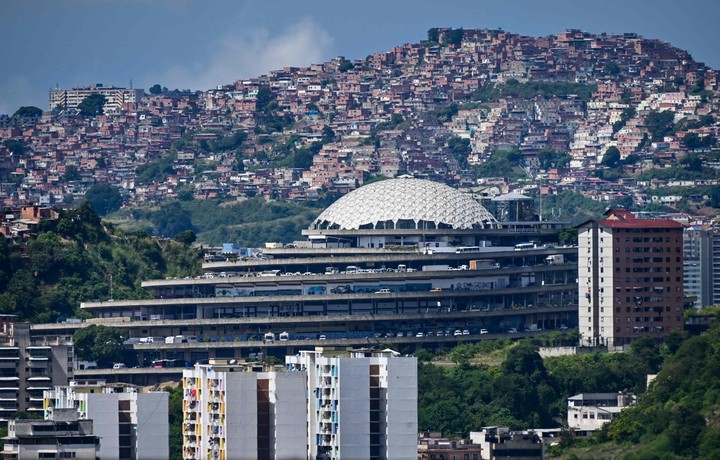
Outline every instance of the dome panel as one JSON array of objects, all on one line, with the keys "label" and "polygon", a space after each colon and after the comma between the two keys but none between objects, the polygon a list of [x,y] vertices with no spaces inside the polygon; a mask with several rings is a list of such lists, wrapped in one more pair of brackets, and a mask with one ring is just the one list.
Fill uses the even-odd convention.
[{"label": "dome panel", "polygon": [[427,180],[402,178],[385,180],[366,185],[343,196],[319,215],[310,228],[315,230],[331,228],[354,230],[370,225],[375,228],[379,222],[392,221],[394,228],[398,221],[429,222],[455,229],[481,228],[492,225],[495,221],[493,216],[470,196],[462,193],[444,184]]}]

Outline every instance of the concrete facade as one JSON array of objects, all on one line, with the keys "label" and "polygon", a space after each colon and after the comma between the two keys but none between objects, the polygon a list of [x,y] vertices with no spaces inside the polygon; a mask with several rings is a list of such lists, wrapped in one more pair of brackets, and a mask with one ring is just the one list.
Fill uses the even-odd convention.
[{"label": "concrete facade", "polygon": [[7,459],[68,458],[79,460],[96,460],[100,440],[98,436],[93,433],[93,420],[79,420],[77,412],[73,409],[61,409],[54,413],[52,418],[48,420],[29,420],[17,419],[8,422],[8,436],[4,438],[5,442],[3,450],[1,454]]},{"label": "concrete facade", "polygon": [[76,88],[65,90],[58,89],[49,91],[49,110],[60,109],[60,108],[71,109],[77,108],[80,103],[87,97],[93,94],[100,94],[106,97],[106,102],[104,108],[106,113],[119,111],[126,104],[135,104],[139,102],[144,94],[144,90],[140,89],[117,88],[112,86],[108,87],[98,84],[85,87]]},{"label": "concrete facade", "polygon": [[76,411],[80,420],[94,420],[94,432],[103,440],[98,453],[101,458],[142,459],[167,458],[169,454],[168,396],[167,392],[138,392],[136,388],[125,385],[108,385],[103,381],[82,382],[72,381],[69,386],[58,386],[52,391],[46,391],[44,398],[45,417],[50,419],[56,411],[71,409]]},{"label": "concrete facade", "polygon": [[352,350],[348,355],[330,351],[325,353],[320,349],[315,351],[301,351],[299,355],[285,357],[288,370],[298,370],[307,372],[308,388],[307,415],[309,429],[307,458],[337,459],[342,458],[417,459],[417,360],[412,357],[401,358],[391,351]]},{"label": "concrete facade", "polygon": [[637,219],[630,213],[624,210],[610,210],[605,220],[587,222],[578,227],[578,250],[579,326],[582,345],[591,346],[603,345],[612,346],[624,346],[637,337],[647,336],[661,338],[673,331],[683,330],[684,293],[683,280],[683,245],[682,224],[668,220]]},{"label": "concrete facade", "polygon": [[49,339],[45,337],[31,337],[30,323],[17,322],[15,315],[0,315],[0,421],[7,421],[17,412],[23,411],[43,415],[43,392],[51,389],[55,385],[67,384],[68,380],[72,375],[72,360],[73,352],[71,336],[60,334]]},{"label": "concrete facade", "polygon": [[253,367],[223,363],[205,365],[196,365],[194,369],[185,370],[183,376],[183,459],[252,459],[256,458],[291,459],[303,457],[306,451],[305,392],[305,377],[300,373],[253,372]]},{"label": "concrete facade", "polygon": [[636,402],[636,396],[623,392],[618,393],[602,393],[582,394],[576,395],[568,399],[567,425],[570,429],[588,431],[592,431],[601,429],[603,425],[611,421],[618,413]]}]

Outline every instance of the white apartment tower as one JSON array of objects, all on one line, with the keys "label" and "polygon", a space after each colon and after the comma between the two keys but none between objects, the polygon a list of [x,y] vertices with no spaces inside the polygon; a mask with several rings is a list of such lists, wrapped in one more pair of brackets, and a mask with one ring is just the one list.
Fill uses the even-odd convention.
[{"label": "white apartment tower", "polygon": [[168,392],[139,392],[135,386],[119,384],[107,384],[101,379],[91,381],[71,381],[69,386],[56,386],[53,391],[46,391],[44,397],[45,419],[51,419],[56,411],[73,409],[77,412],[79,420],[92,420],[94,433],[102,439],[98,453],[99,458],[126,459],[157,459],[169,457]]},{"label": "white apartment tower", "polygon": [[286,364],[289,370],[306,371],[308,392],[307,405],[308,439],[307,444],[307,458],[316,459],[363,458],[382,459],[417,459],[417,362],[415,357],[400,358],[394,351],[353,350],[347,353],[317,351],[301,351],[299,355],[286,357]]},{"label": "white apartment tower", "polygon": [[305,457],[307,433],[305,418],[305,379],[303,373],[277,372],[253,372],[253,367],[233,364],[209,364],[196,366],[183,372],[183,459],[190,459],[292,459]]},{"label": "white apartment tower", "polygon": [[100,94],[106,97],[106,102],[104,108],[105,113],[120,111],[126,104],[134,104],[139,103],[144,94],[144,89],[123,88],[111,86],[105,86],[101,84],[95,84],[85,87],[79,87],[71,89],[57,89],[49,91],[49,109],[70,109],[77,108],[80,103],[87,97],[93,94]]}]

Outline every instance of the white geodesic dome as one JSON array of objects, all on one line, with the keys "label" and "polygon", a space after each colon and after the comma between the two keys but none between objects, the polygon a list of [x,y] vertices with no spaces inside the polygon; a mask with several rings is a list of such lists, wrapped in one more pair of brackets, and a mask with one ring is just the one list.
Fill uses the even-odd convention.
[{"label": "white geodesic dome", "polygon": [[310,230],[334,229],[343,230],[376,229],[466,229],[492,227],[495,222],[494,217],[481,205],[470,196],[444,184],[427,180],[399,178],[380,181],[364,186],[345,195],[322,212],[310,226]]}]

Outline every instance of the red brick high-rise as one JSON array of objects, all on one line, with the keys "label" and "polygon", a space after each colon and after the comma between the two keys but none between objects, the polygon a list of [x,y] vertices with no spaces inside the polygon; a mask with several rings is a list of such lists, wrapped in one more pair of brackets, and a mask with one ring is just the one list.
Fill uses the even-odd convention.
[{"label": "red brick high-rise", "polygon": [[622,209],[613,209],[606,212],[606,219],[586,222],[578,226],[578,244],[579,328],[582,344],[590,346],[599,345],[617,346],[626,345],[636,338],[646,336],[661,338],[673,331],[681,331],[683,326],[684,291],[683,286],[683,225],[672,220],[638,219],[630,212]]}]

